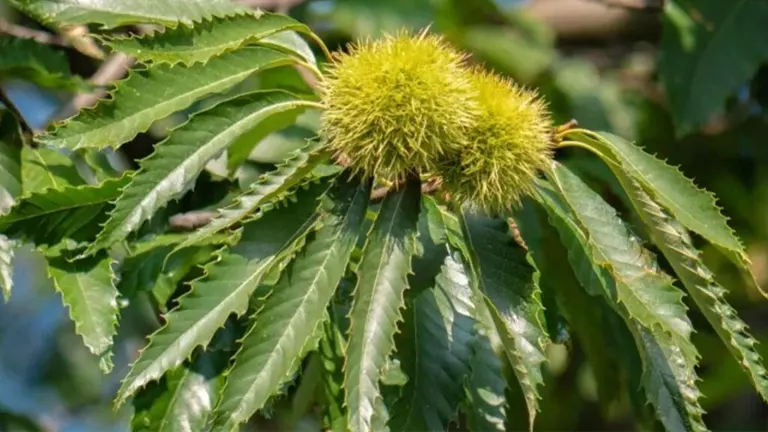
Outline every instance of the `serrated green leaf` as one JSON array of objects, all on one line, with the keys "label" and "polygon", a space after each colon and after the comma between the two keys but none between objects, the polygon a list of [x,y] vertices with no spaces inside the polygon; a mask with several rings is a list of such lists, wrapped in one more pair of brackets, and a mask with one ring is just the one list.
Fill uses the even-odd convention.
[{"label": "serrated green leaf", "polygon": [[10,112],[6,111],[0,111],[0,215],[4,213],[13,206],[17,197],[22,194],[21,156],[23,143],[18,122]]},{"label": "serrated green leaf", "polygon": [[499,219],[493,219],[462,212],[460,219],[465,240],[469,248],[473,272],[476,277],[475,285],[480,291],[500,338],[506,355],[513,368],[524,395],[529,417],[529,425],[532,431],[538,408],[538,386],[544,384],[541,367],[546,358],[544,351],[547,338],[537,272],[521,247],[510,237],[508,223]]},{"label": "serrated green leaf", "polygon": [[223,243],[230,244],[236,243],[236,232],[228,236],[220,236],[209,244],[187,249],[171,257],[167,257],[172,248],[185,238],[187,234],[165,234],[131,245],[131,255],[125,258],[121,267],[119,289],[122,295],[128,298],[133,298],[140,291],[152,291],[157,302],[161,306],[165,304],[167,300],[166,295],[160,295],[161,286],[164,292],[174,290],[190,270],[211,260],[217,248],[215,245]]},{"label": "serrated green leaf", "polygon": [[141,169],[132,177],[131,183],[124,188],[101,232],[85,253],[89,254],[123,240],[169,202],[180,197],[204,169],[207,163],[221,153],[239,136],[257,125],[268,121],[270,115],[288,111],[303,111],[302,101],[289,93],[280,91],[261,91],[243,95],[222,103],[192,117],[189,122],[173,132],[168,139],[156,145],[154,153],[140,162]]},{"label": "serrated green leaf", "polygon": [[14,241],[10,240],[7,236],[0,234],[0,289],[2,289],[3,298],[5,302],[9,301],[10,299],[13,283],[13,259],[15,254],[14,250],[16,246]]},{"label": "serrated green leaf", "polygon": [[318,349],[323,363],[323,378],[322,391],[324,398],[323,421],[324,427],[333,432],[346,432],[346,418],[343,406],[344,395],[343,388],[343,377],[344,347],[346,343],[342,330],[339,326],[338,306],[332,303],[329,307],[329,319],[323,323],[323,335],[319,343]]},{"label": "serrated green leaf", "polygon": [[370,183],[342,183],[330,191],[323,207],[328,213],[321,218],[323,226],[307,244],[305,248],[288,267],[261,309],[253,316],[251,326],[241,345],[221,396],[213,426],[214,430],[229,431],[248,420],[256,411],[262,408],[272,394],[278,391],[296,367],[306,346],[314,346],[317,342],[315,329],[322,324],[327,306],[346,271],[351,253],[361,232],[370,194]]},{"label": "serrated green leaf", "polygon": [[197,346],[206,346],[219,328],[223,326],[230,314],[241,315],[247,310],[249,298],[275,262],[281,261],[281,254],[303,239],[317,222],[317,199],[328,187],[323,184],[316,184],[306,190],[300,191],[297,203],[270,211],[260,219],[244,225],[240,242],[228,251],[220,250],[215,261],[205,267],[206,275],[190,283],[190,292],[179,298],[179,306],[166,315],[166,325],[151,336],[147,346],[133,365],[123,382],[116,399],[116,404],[120,405],[131,395],[148,383],[161,377],[164,373],[181,365]]},{"label": "serrated green leaf", "polygon": [[494,350],[491,341],[483,331],[478,328],[476,337],[472,340],[472,354],[469,365],[471,373],[466,383],[465,391],[467,396],[465,411],[468,425],[470,430],[483,431],[496,431],[500,432],[506,430],[505,424],[507,416],[505,391],[507,387],[502,362]]},{"label": "serrated green leaf", "polygon": [[311,142],[305,147],[294,152],[272,171],[265,174],[255,183],[251,186],[250,190],[237,197],[232,204],[219,210],[217,216],[206,225],[193,233],[183,242],[175,248],[174,252],[198,243],[215,234],[254,214],[261,208],[281,198],[294,187],[307,178],[317,165],[327,160],[328,155],[322,152],[322,144],[318,142]]},{"label": "serrated green leaf", "polygon": [[15,38],[0,36],[0,81],[8,79],[17,79],[27,81],[39,86],[59,90],[83,90],[89,87],[81,78],[71,76],[68,61],[64,51],[54,50],[49,46],[30,39]]},{"label": "serrated green leaf", "polygon": [[408,287],[407,276],[411,270],[411,259],[417,252],[416,237],[420,206],[420,184],[418,180],[410,179],[403,188],[389,193],[382,204],[363,251],[363,257],[357,269],[358,281],[350,314],[350,327],[344,370],[345,401],[349,429],[354,432],[368,432],[371,428],[376,406],[382,397],[379,386],[381,372],[394,345],[393,337],[396,331],[397,322],[401,320],[400,310],[404,303],[403,294]]},{"label": "serrated green leaf", "polygon": [[179,432],[202,431],[212,411],[220,388],[224,381],[220,372],[225,361],[220,360],[222,354],[214,352],[204,352],[191,364],[182,366],[167,373],[162,381],[149,386],[136,396],[134,401],[135,412],[131,421],[131,431],[136,432]]},{"label": "serrated green leaf", "polygon": [[82,260],[69,261],[69,257],[62,256],[49,260],[49,274],[57,290],[61,293],[63,302],[69,309],[70,317],[74,322],[76,333],[82,336],[85,344],[92,353],[100,357],[100,367],[106,373],[112,369],[111,349],[116,331],[118,309],[117,300],[118,292],[115,286],[115,276],[112,266],[112,259],[107,256],[94,257]]},{"label": "serrated green leaf", "polygon": [[406,310],[403,328],[396,338],[396,346],[403,371],[408,377],[408,381],[401,391],[400,398],[391,409],[389,427],[396,431],[419,430],[447,430],[449,422],[456,420],[460,403],[464,395],[464,382],[468,375],[473,340],[475,336],[474,325],[472,295],[467,272],[459,256],[455,254],[446,256],[440,273],[437,277],[432,288],[422,291]]},{"label": "serrated green leaf", "polygon": [[700,252],[693,245],[687,230],[673,219],[634,181],[621,173],[616,173],[619,180],[628,194],[633,205],[649,231],[655,243],[667,259],[697,305],[718,335],[743,368],[764,400],[768,401],[768,374],[755,347],[757,340],[749,334],[747,325],[739,318],[737,312],[727,301],[725,297],[727,290],[716,282],[713,274],[702,262]]},{"label": "serrated green leaf", "polygon": [[[270,35],[265,37],[258,42],[260,45],[272,48],[295,55],[302,59],[309,66],[309,70],[318,75],[320,75],[315,66],[317,61],[312,50],[304,39],[296,31],[289,30]],[[312,37],[325,51],[326,48],[322,40],[313,33],[304,33]]]},{"label": "serrated green leaf", "polygon": [[571,267],[562,265],[570,260],[568,254],[579,247],[572,245],[564,245],[555,229],[544,222],[547,220],[540,215],[535,202],[526,200],[519,211],[515,213],[515,220],[528,250],[541,273],[540,283],[543,293],[549,292],[554,295],[556,304],[568,323],[570,328],[590,365],[596,381],[599,399],[606,410],[617,401],[622,390],[621,367],[615,348],[614,339],[610,331],[610,324],[606,312],[615,314],[594,297],[590,296],[581,286]]},{"label": "serrated green leaf", "polygon": [[635,338],[635,342],[639,349],[643,363],[643,375],[642,382],[649,400],[656,406],[658,418],[668,431],[708,431],[701,418],[704,413],[697,400],[700,396],[696,383],[697,378],[692,365],[687,362],[681,350],[668,340],[663,337],[657,339],[658,333],[649,330],[636,323],[629,323],[630,330]]},{"label": "serrated green leaf", "polygon": [[79,239],[87,239],[93,232],[93,226],[103,219],[105,207],[120,194],[120,189],[126,185],[130,179],[126,176],[118,179],[111,179],[97,185],[67,186],[60,189],[50,188],[26,195],[23,200],[7,214],[0,217],[0,230],[8,234],[15,234],[30,240],[39,245],[49,245],[57,243],[64,237],[75,236]]},{"label": "serrated green leaf", "polygon": [[78,172],[71,158],[65,154],[56,150],[48,148],[41,148],[35,149],[25,146],[22,150],[22,188],[24,196],[34,193],[44,191],[49,188],[61,189],[70,186],[76,186],[85,184]]},{"label": "serrated green leaf", "polygon": [[[607,133],[582,132],[574,136],[596,149],[609,162],[619,163],[624,172],[639,183],[645,191],[687,228],[703,237],[724,252],[726,256],[738,266],[754,280],[750,270],[749,259],[740,241],[727,223],[726,218],[722,215],[713,195],[707,191],[699,188],[676,168],[668,165],[618,136]],[[754,282],[755,286],[759,289],[758,283]]]},{"label": "serrated green leaf", "polygon": [[102,100],[94,108],[83,110],[73,118],[57,124],[47,132],[36,137],[38,141],[52,146],[72,149],[117,147],[133,138],[139,133],[147,130],[154,122],[189,106],[198,99],[204,96],[225,91],[255,72],[266,69],[296,63],[297,59],[291,55],[263,47],[247,47],[216,57],[205,64],[190,67],[162,65],[153,66],[143,71],[134,71],[125,79],[117,83],[111,100]]},{"label": "serrated green leaf", "polygon": [[[689,354],[692,345],[679,345],[679,338],[651,323],[652,335],[628,309],[615,298],[621,285],[626,283],[617,276],[618,272],[612,271],[605,267],[604,259],[594,250],[596,241],[601,237],[588,237],[589,230],[582,228],[582,221],[576,218],[567,205],[550,189],[540,186],[538,200],[546,210],[552,224],[558,231],[562,241],[568,251],[568,258],[577,278],[587,292],[594,296],[603,296],[610,306],[622,317],[634,338],[638,350],[643,361],[643,374],[641,382],[648,399],[654,406],[657,416],[668,430],[685,431],[706,429],[701,418],[702,410],[698,402],[699,394],[695,386],[695,373],[696,353]],[[676,297],[664,294],[654,300],[654,307],[661,312],[678,309],[680,305]],[[589,191],[586,198],[599,209],[608,205],[595,200],[594,192]],[[656,271],[650,265],[647,270]],[[647,256],[645,252],[637,256]]]},{"label": "serrated green leaf", "polygon": [[665,16],[662,36],[659,72],[680,135],[689,133],[707,122],[712,116],[724,110],[726,98],[736,93],[737,89],[751,78],[768,57],[768,46],[760,41],[768,39],[768,28],[764,25],[768,18],[768,3],[761,0],[704,1],[682,0],[670,0],[665,7]]},{"label": "serrated green leaf", "polygon": [[227,0],[165,0],[158,2],[151,0],[9,0],[18,8],[43,22],[59,25],[101,24],[102,28],[112,28],[124,25],[145,23],[150,24],[158,24],[169,27],[175,27],[179,24],[191,25],[204,19],[216,16],[225,16],[239,10],[237,5]]},{"label": "serrated green leaf", "polygon": [[180,63],[188,65],[198,62],[205,62],[218,55],[253,43],[273,34],[287,30],[293,30],[311,35],[311,30],[305,25],[285,15],[258,12],[240,14],[223,18],[216,18],[191,26],[182,25],[174,29],[167,29],[163,32],[138,37],[122,38],[105,38],[104,41],[111,49],[125,53],[143,62],[164,63],[175,64]]},{"label": "serrated green leaf", "polygon": [[695,364],[698,357],[696,349],[690,341],[692,326],[686,315],[687,307],[682,303],[683,293],[673,285],[674,280],[660,270],[652,254],[641,245],[639,239],[629,231],[614,209],[575,175],[562,165],[556,165],[548,174],[555,187],[584,231],[590,243],[589,253],[594,255],[593,260],[613,275],[616,280],[615,292],[604,293],[608,301],[617,302],[626,307],[630,315],[648,329],[658,328],[669,335],[691,364]]}]

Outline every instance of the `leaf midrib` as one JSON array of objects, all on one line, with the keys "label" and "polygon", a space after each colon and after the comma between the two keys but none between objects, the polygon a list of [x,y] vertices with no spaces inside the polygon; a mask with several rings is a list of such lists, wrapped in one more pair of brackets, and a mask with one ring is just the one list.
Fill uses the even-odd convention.
[{"label": "leaf midrib", "polygon": [[[179,173],[183,174],[189,166],[200,165],[204,165],[204,162],[199,162],[201,158],[207,161],[226,148],[231,133],[238,130],[244,124],[249,123],[252,119],[262,117],[267,118],[273,113],[301,104],[296,101],[280,102],[263,109],[258,110],[229,126],[207,142],[190,155],[175,168],[166,174],[163,179],[154,186],[124,219],[126,221],[130,221],[138,217],[143,220],[141,216],[147,204],[156,201],[157,195],[167,188],[167,184],[173,184],[176,177]],[[226,144],[221,147],[218,145],[221,140]]]},{"label": "leaf midrib", "polygon": [[[126,122],[139,123],[132,120],[145,114],[145,113],[158,111],[165,112],[169,109],[160,109],[163,107],[175,105],[180,99],[190,98],[195,99],[211,93],[209,89],[218,87],[227,82],[240,82],[242,77],[250,75],[258,71],[271,67],[289,64],[296,61],[289,58],[282,57],[274,59],[266,63],[260,64],[256,67],[230,75],[197,88],[193,91],[187,92],[165,101],[158,104],[152,105],[143,110],[137,111],[130,115],[119,119],[118,121],[108,123],[100,127],[81,132],[74,135],[78,137],[74,150],[82,148],[83,142],[87,142],[91,136],[101,134],[105,130],[109,131],[117,128],[121,128]],[[68,141],[72,139],[72,135],[50,140],[53,141]],[[119,143],[110,143],[104,147],[108,147],[121,144]]]},{"label": "leaf midrib", "polygon": [[[396,206],[392,214],[391,220],[386,231],[381,231],[386,234],[384,237],[384,244],[381,250],[379,261],[377,268],[376,276],[373,283],[374,290],[365,315],[366,319],[364,323],[363,342],[363,346],[361,352],[361,359],[367,359],[371,356],[365,354],[369,352],[369,347],[374,344],[366,344],[366,336],[368,332],[368,316],[369,318],[375,301],[379,279],[381,274],[381,270],[388,256],[384,251],[390,249],[391,239],[390,235],[394,228],[395,223],[397,219],[395,216],[399,213],[402,202],[406,194],[405,192],[401,192],[397,198]],[[357,381],[362,383],[362,378],[366,376],[364,367],[360,367]],[[356,389],[361,401],[363,397],[359,384]],[[357,414],[349,413],[357,417]],[[368,423],[371,423],[369,418]]]},{"label": "leaf midrib", "polygon": [[[294,321],[301,314],[298,312],[304,308],[308,298],[317,292],[317,285],[321,274],[327,276],[327,272],[326,268],[330,259],[343,243],[338,240],[344,237],[344,227],[349,219],[349,214],[355,210],[353,206],[350,206],[349,210],[342,220],[339,225],[335,234],[331,239],[333,239],[332,246],[324,253],[326,254],[318,271],[310,284],[311,288],[306,290],[299,305],[289,321],[289,325],[285,327],[278,341],[275,345],[276,347],[281,346],[286,334],[289,333],[288,329],[292,329]],[[248,388],[246,394],[250,393],[262,375],[269,369],[269,363],[276,359],[276,356],[270,355],[261,370],[253,380],[253,382]],[[350,202],[355,203],[357,198],[361,192],[358,188]],[[313,337],[311,333],[307,337],[309,338]],[[303,347],[306,343],[306,339],[302,344]],[[258,318],[254,324],[258,325]],[[233,411],[232,417],[236,417]],[[276,352],[278,350],[273,350],[272,353]],[[243,408],[239,406],[238,410]]]},{"label": "leaf midrib", "polygon": [[[12,213],[0,217],[0,225],[4,225],[17,222],[24,221],[52,214],[90,206],[94,206],[99,204],[103,204],[110,201],[113,197],[100,197],[91,201],[84,200],[68,205],[61,206],[51,210],[44,210],[31,214],[27,214],[22,217],[8,218]],[[91,189],[97,190],[101,188],[93,188],[93,186],[87,185],[83,185],[70,188],[59,189],[55,189],[56,191],[61,192],[74,189],[86,190]],[[28,199],[44,196],[46,192],[41,192],[43,193],[28,196]],[[31,201],[25,201],[28,203],[35,204]],[[41,209],[41,207],[35,205],[36,208]],[[103,186],[103,184],[98,186]]]}]

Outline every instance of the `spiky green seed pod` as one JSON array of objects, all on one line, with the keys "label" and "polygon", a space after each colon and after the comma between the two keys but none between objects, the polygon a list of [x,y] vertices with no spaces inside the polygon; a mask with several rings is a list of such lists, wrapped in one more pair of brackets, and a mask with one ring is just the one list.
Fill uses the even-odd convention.
[{"label": "spiky green seed pod", "polygon": [[455,199],[461,202],[470,202],[489,213],[497,213],[518,205],[522,197],[532,192],[535,179],[538,173],[547,168],[553,157],[551,134],[551,121],[545,104],[535,92],[527,90],[504,78],[476,69],[471,72],[471,79],[476,90],[479,110],[474,127],[470,131],[465,145],[455,159],[446,159],[441,165],[441,172],[447,189]]},{"label": "spiky green seed pod", "polygon": [[473,123],[476,107],[473,87],[463,66],[464,56],[450,47],[440,38],[423,32],[417,35],[402,33],[375,41],[365,41],[351,47],[348,54],[337,54],[322,86],[326,110],[322,117],[321,135],[326,138],[331,149],[348,160],[352,168],[367,175],[375,175],[388,180],[399,180],[410,172],[425,172],[435,169],[437,160],[459,148],[467,130]]}]

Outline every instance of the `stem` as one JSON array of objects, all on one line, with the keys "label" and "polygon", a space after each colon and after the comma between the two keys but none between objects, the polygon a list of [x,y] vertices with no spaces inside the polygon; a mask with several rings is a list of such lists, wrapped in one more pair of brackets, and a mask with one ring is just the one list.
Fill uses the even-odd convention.
[{"label": "stem", "polygon": [[607,163],[619,168],[621,166],[611,158],[595,148],[586,144],[576,141],[561,141],[557,146],[557,148],[570,147],[576,147],[588,150],[602,159]]}]

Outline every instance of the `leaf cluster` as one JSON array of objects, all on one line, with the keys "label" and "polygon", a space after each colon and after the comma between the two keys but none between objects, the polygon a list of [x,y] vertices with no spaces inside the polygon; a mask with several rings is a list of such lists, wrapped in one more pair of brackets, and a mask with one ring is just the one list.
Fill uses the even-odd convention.
[{"label": "leaf cluster", "polygon": [[[419,68],[459,67],[460,57],[431,36],[395,37],[359,46],[359,51],[339,56],[332,72],[324,78],[298,31],[317,41],[306,27],[284,16],[231,10],[218,2],[172,0],[149,10],[144,2],[126,0],[123,9],[97,10],[92,2],[16,1],[23,10],[49,23],[118,25],[148,23],[166,26],[163,32],[127,38],[102,35],[109,47],[135,55],[141,63],[99,103],[35,136],[36,148],[23,143],[14,115],[0,110],[0,197],[9,196],[8,209],[0,217],[0,284],[7,299],[12,293],[14,252],[25,242],[35,244],[85,344],[108,371],[122,301],[133,301],[148,291],[162,320],[123,379],[115,404],[134,400],[133,430],[236,430],[252,418],[290,407],[293,424],[317,406],[325,428],[336,430],[447,430],[457,423],[471,430],[510,430],[522,419],[534,430],[548,378],[548,350],[563,340],[551,331],[561,319],[596,371],[600,399],[609,404],[630,395],[637,424],[648,424],[643,405],[650,403],[656,420],[669,431],[705,431],[696,369],[701,355],[691,340],[694,327],[683,299],[688,294],[763,397],[768,400],[768,378],[747,327],[724,298],[726,290],[706,266],[690,235],[694,233],[720,250],[749,275],[747,254],[708,192],[698,188],[679,171],[617,136],[580,129],[562,131],[559,146],[587,148],[613,172],[640,223],[634,227],[568,166],[554,161],[544,105],[529,93],[483,72],[473,71],[464,82],[437,74],[427,83]],[[424,193],[414,164],[378,201],[374,189],[383,183],[372,175],[419,161],[372,148],[369,141],[397,133],[394,143],[414,153],[429,149],[450,153],[452,134],[475,137],[459,147],[461,173],[444,177],[456,197]],[[118,149],[162,120],[181,111],[188,115],[132,169],[113,170],[95,162],[106,148]],[[278,164],[255,163],[263,139],[300,124],[298,117],[325,109],[321,134],[330,140],[305,139]],[[302,67],[327,80],[319,93],[287,91],[287,85],[244,88],[250,77],[264,78],[271,68]],[[363,83],[362,71],[376,72],[375,64],[384,71],[378,78],[397,91],[389,99],[361,86],[360,99],[334,93],[333,82]],[[467,112],[447,105],[458,93],[441,100],[424,99],[442,84],[459,92],[466,85],[480,89],[472,122],[461,125]],[[214,214],[188,232],[175,234],[168,220],[179,210]],[[343,138],[368,147],[345,168],[333,162]],[[466,199],[499,213],[493,217],[464,204]],[[367,121],[381,135],[374,138],[358,127]],[[86,182],[78,161],[94,173]],[[418,56],[432,59],[432,64],[418,66]],[[661,268],[666,261],[680,282]],[[484,181],[467,180],[466,170]],[[635,232],[648,233],[647,245]],[[370,110],[368,117],[349,114]],[[519,201],[514,212],[506,204]]]}]

